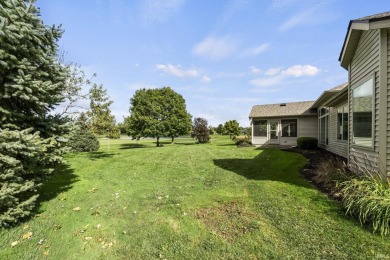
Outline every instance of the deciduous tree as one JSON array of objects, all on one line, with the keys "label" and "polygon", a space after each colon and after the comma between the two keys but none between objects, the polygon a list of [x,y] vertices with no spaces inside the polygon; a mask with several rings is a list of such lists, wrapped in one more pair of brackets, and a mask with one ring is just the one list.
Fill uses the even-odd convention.
[{"label": "deciduous tree", "polygon": [[225,121],[224,128],[224,134],[229,135],[231,139],[236,136],[240,134],[240,128],[239,123],[235,120],[231,120],[226,122]]},{"label": "deciduous tree", "polygon": [[198,117],[194,119],[192,129],[192,134],[196,139],[200,143],[205,143],[209,142],[210,138],[209,130],[208,128],[208,124],[207,120],[203,118]]}]

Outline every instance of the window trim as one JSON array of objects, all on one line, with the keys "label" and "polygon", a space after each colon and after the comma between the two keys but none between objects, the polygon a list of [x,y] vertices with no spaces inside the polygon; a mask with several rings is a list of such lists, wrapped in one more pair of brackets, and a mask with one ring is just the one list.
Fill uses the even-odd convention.
[{"label": "window trim", "polygon": [[[328,146],[329,144],[329,124],[330,112],[330,108],[328,107],[320,107],[320,109],[318,111],[319,115],[318,116],[318,143],[321,145]],[[324,139],[325,139],[323,144],[321,141],[321,120],[324,119],[325,123],[325,129],[324,127],[325,132]],[[326,110],[325,111],[325,113],[322,113],[322,109]]]},{"label": "window trim", "polygon": [[[282,138],[298,138],[298,118],[285,118],[280,120],[280,128],[281,126],[280,133],[281,131],[280,136]],[[296,126],[296,136],[284,136],[283,133],[283,123],[281,122],[286,121],[292,121],[295,120]]]},{"label": "window trim", "polygon": [[[336,114],[337,112],[336,121],[336,128],[337,126],[336,133],[336,138],[337,142],[347,143],[349,140],[349,134],[350,136],[349,129],[350,115],[349,111],[349,107],[348,103],[349,102],[345,103],[336,107]],[[347,139],[344,139],[343,131],[342,133],[342,137],[343,138],[339,139],[339,133],[340,129],[339,123],[338,113],[339,109],[342,109],[343,111],[342,115],[347,114],[347,121],[346,119],[347,127]],[[343,123],[346,121],[342,120]],[[347,111],[347,113],[344,112]],[[345,124],[341,125],[344,126],[344,125]],[[343,119],[343,116],[342,117]]]},{"label": "window trim", "polygon": [[[268,121],[265,119],[254,119],[252,125],[253,123],[253,129],[252,136],[255,137],[259,138],[263,138],[268,136]],[[265,122],[266,129],[265,134],[266,135],[255,135],[255,124],[257,121],[260,125],[261,122]]]},{"label": "window trim", "polygon": [[[351,116],[350,114],[351,120],[351,133],[350,133],[352,138],[350,138],[351,142],[351,146],[356,148],[369,150],[373,151],[375,148],[375,97],[376,99],[375,90],[376,83],[375,78],[375,72],[368,76],[363,78],[356,83],[352,86],[351,87],[351,94],[350,92],[351,100],[350,104],[351,106]],[[353,91],[357,88],[361,86],[372,79],[372,97],[371,104],[372,102],[371,113],[371,145],[367,146],[359,144],[354,143],[354,116]]]}]

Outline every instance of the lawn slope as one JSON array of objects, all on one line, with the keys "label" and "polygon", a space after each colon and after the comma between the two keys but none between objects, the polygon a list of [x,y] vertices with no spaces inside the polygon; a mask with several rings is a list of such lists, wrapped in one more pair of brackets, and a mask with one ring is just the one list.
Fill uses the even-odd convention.
[{"label": "lawn slope", "polygon": [[111,140],[109,147],[104,139],[99,152],[66,155],[67,165],[57,170],[52,179],[43,188],[38,215],[13,228],[0,230],[0,259],[128,259],[190,259],[239,258],[243,259],[266,258],[321,259],[329,258],[342,259],[357,259],[390,258],[390,240],[373,234],[370,230],[344,215],[338,203],[330,200],[300,177],[298,169],[306,163],[306,159],[298,154],[271,149],[237,148],[225,137],[214,137],[210,144],[198,145],[191,139],[177,139],[175,144],[167,143],[157,149],[153,140],[143,140],[138,143],[130,140]]}]

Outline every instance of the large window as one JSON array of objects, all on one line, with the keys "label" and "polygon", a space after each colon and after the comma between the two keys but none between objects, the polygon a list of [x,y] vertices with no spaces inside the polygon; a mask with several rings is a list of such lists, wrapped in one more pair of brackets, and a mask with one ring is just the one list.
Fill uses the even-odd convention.
[{"label": "large window", "polygon": [[353,136],[352,143],[360,146],[371,147],[373,146],[373,82],[373,78],[371,78],[365,82],[357,87],[353,88],[352,93],[352,112]]},{"label": "large window", "polygon": [[340,140],[348,140],[348,107],[346,104],[345,106],[339,107],[337,110],[337,139]]},{"label": "large window", "polygon": [[286,120],[281,120],[282,130],[282,137],[297,137],[297,119],[290,119]]},{"label": "large window", "polygon": [[266,120],[263,120],[259,121],[253,121],[253,136],[258,137],[266,137],[267,135],[267,122]]},{"label": "large window", "polygon": [[329,109],[327,108],[323,108],[319,110],[319,143],[325,145],[329,144],[328,143],[328,127],[329,113]]}]

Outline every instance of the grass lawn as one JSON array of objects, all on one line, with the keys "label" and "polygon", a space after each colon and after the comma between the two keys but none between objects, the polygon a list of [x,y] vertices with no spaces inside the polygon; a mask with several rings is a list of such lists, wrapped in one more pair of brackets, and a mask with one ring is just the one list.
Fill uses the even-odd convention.
[{"label": "grass lawn", "polygon": [[306,159],[298,154],[271,149],[237,148],[225,137],[215,137],[210,144],[195,145],[193,139],[177,139],[175,144],[157,148],[151,139],[137,142],[129,140],[111,140],[109,151],[105,139],[99,152],[66,155],[68,165],[57,171],[43,189],[38,215],[13,228],[0,230],[0,259],[166,259],[262,259],[266,258],[321,259],[390,259],[390,239],[373,234],[370,229],[345,216],[338,203],[330,200],[300,177],[298,169],[306,163]]}]

